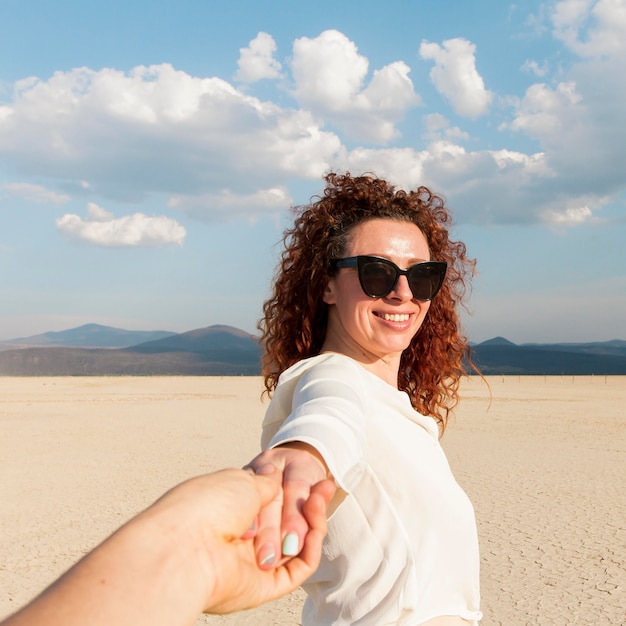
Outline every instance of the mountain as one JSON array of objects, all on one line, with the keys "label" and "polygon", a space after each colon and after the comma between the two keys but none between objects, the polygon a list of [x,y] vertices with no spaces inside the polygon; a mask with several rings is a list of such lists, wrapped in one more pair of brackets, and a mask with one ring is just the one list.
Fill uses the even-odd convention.
[{"label": "mountain", "polygon": [[487,346],[514,346],[515,344],[503,337],[498,336],[493,338],[486,341],[478,345]]},{"label": "mountain", "polygon": [[[225,325],[215,325],[178,334],[165,331],[130,331],[92,324],[73,329],[14,340],[0,344],[0,375],[46,376],[55,375],[259,375],[261,370],[261,348],[256,337],[239,329]],[[471,346],[471,357],[485,375],[626,375],[626,341],[618,340],[603,342],[539,344],[516,344],[501,336]]]},{"label": "mountain", "polygon": [[46,376],[104,375],[260,375],[261,348],[255,337],[236,328],[220,325],[177,334],[172,333],[165,337],[124,348],[84,348],[53,346],[45,347],[26,347],[0,351],[0,375]]},{"label": "mountain", "polygon": [[261,349],[257,338],[239,329],[224,325],[214,325],[165,338],[142,343],[125,349],[127,353],[150,355],[164,354],[193,355],[197,362],[209,363],[250,368],[256,373],[260,373]]},{"label": "mountain", "polygon": [[179,334],[173,334],[167,337],[148,341],[126,348],[132,351],[145,353],[174,352],[186,351],[193,352],[203,352],[207,350],[233,350],[246,353],[251,350],[258,351],[258,342],[249,334],[239,329],[225,325],[215,325],[208,327],[194,330]]},{"label": "mountain", "polygon": [[570,344],[527,344],[517,345],[500,337],[471,346],[471,357],[484,375],[622,375],[626,375],[626,341],[616,340],[605,342]]},{"label": "mountain", "polygon": [[49,332],[42,334],[0,342],[1,349],[8,349],[20,346],[35,346],[39,347],[50,346],[108,348],[122,348],[153,340],[157,340],[172,336],[177,334],[169,331],[132,331],[96,324],[88,324],[75,328],[58,332]]}]

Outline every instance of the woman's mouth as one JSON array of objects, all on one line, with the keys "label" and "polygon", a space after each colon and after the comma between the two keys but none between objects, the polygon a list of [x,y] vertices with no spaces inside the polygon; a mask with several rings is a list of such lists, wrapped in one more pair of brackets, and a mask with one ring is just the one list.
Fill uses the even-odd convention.
[{"label": "woman's mouth", "polygon": [[405,322],[409,320],[410,316],[409,314],[401,314],[395,313],[397,314],[381,313],[375,313],[375,315],[387,321],[394,322]]}]

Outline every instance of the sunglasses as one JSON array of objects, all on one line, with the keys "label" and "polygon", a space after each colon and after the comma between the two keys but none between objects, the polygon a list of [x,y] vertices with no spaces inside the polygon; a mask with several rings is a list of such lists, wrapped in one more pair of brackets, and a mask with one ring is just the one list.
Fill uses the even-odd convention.
[{"label": "sunglasses", "polygon": [[442,285],[445,277],[447,266],[447,262],[429,261],[417,263],[404,270],[400,269],[396,264],[387,259],[375,256],[360,255],[331,261],[331,268],[357,268],[360,284],[365,294],[372,298],[383,298],[393,291],[400,276],[406,276],[414,298],[423,301],[428,301],[435,297]]}]

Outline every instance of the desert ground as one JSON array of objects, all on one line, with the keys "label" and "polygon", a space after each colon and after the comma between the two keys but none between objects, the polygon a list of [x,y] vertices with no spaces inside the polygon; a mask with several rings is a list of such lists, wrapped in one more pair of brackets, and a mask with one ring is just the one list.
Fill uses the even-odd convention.
[{"label": "desert ground", "polygon": [[[482,625],[531,625],[626,625],[626,377],[488,377],[488,385],[475,376],[462,383],[463,400],[442,441],[459,483],[466,489],[475,506],[481,546]],[[260,399],[260,377],[160,377],[36,378],[0,377],[0,619],[17,609],[128,518],[151,503],[167,489],[186,478],[223,467],[243,465],[256,454],[265,405]],[[202,616],[197,624],[270,626],[298,624],[304,593],[297,591],[287,597],[249,612],[226,616]]]}]

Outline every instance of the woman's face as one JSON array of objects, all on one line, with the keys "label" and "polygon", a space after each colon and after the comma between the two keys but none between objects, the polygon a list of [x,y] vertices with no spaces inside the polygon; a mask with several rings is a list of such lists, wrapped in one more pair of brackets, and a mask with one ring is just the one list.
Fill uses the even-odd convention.
[{"label": "woman's face", "polygon": [[[400,276],[393,290],[383,298],[371,298],[364,293],[360,285],[356,268],[342,268],[330,279],[324,293],[324,300],[329,306],[328,328],[323,350],[345,354],[365,364],[382,362],[398,368],[401,355],[421,326],[430,306],[430,302],[415,300],[409,287],[406,276]],[[352,229],[344,256],[370,255],[383,257],[390,260],[403,270],[420,261],[431,260],[426,237],[414,223],[390,219],[372,219],[356,226]]]}]

